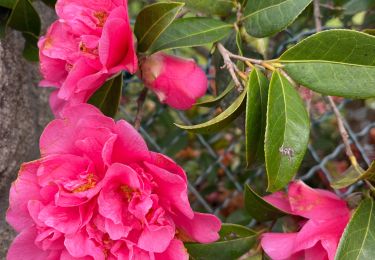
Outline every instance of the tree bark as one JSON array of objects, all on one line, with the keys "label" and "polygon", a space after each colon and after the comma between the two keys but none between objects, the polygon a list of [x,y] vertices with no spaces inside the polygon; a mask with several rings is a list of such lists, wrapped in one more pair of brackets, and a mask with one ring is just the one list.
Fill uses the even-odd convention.
[{"label": "tree bark", "polygon": [[[5,221],[5,214],[8,207],[8,199],[10,184],[16,179],[18,170],[21,164],[39,157],[38,143],[40,135],[44,127],[52,118],[48,103],[48,98],[50,90],[39,88],[38,83],[40,79],[39,73],[38,64],[28,62],[22,57],[22,53],[24,41],[20,33],[8,30],[6,37],[0,41],[0,259],[5,259],[7,249],[15,234],[11,227],[9,227]],[[44,28],[54,19],[54,14],[53,10],[37,2],[36,7],[42,17]]]}]

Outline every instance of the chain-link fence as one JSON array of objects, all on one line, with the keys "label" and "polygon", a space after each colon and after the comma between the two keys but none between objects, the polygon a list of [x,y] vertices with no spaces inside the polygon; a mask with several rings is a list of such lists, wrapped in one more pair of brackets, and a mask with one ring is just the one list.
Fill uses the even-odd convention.
[{"label": "chain-link fence", "polygon": [[[264,166],[247,169],[245,163],[245,152],[243,130],[239,123],[233,123],[227,128],[220,132],[208,135],[192,134],[178,128],[172,123],[177,122],[189,125],[206,121],[221,111],[221,108],[195,108],[187,112],[175,111],[160,104],[153,95],[149,94],[144,107],[144,114],[140,131],[148,143],[151,150],[166,154],[178,162],[188,174],[189,182],[190,198],[195,209],[216,214],[226,221],[249,225],[250,219],[243,210],[243,201],[242,197],[244,184],[247,183],[263,192],[266,181]],[[324,97],[316,96],[311,100],[311,140],[303,163],[297,177],[315,187],[323,187],[330,190],[329,181],[343,173],[350,165],[345,155],[345,148],[338,131],[336,119]],[[344,124],[348,131],[351,143],[358,159],[366,169],[375,157],[375,150],[372,143],[375,139],[375,111],[371,101],[356,101],[340,99],[336,99],[338,106],[344,117]],[[124,99],[120,117],[133,121],[136,113],[136,100],[142,85],[135,77],[125,79]],[[296,36],[292,36],[276,51],[277,55],[281,53],[290,45],[311,34],[316,31],[307,31]],[[345,196],[351,193],[362,184],[358,183],[348,189],[334,191],[341,196]],[[212,85],[213,84],[211,59],[209,57],[205,68]]]}]

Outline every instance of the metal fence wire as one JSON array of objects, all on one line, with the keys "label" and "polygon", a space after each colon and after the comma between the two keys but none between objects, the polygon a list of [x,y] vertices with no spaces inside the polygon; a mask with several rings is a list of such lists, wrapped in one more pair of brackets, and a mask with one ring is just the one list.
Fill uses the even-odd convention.
[{"label": "metal fence wire", "polygon": [[[188,125],[202,122],[210,118],[216,113],[216,109],[201,108],[186,112],[180,112],[159,104],[153,95],[149,94],[144,107],[144,114],[140,131],[143,136],[148,143],[151,150],[166,154],[176,161],[184,168],[188,175],[190,196],[193,208],[197,210],[216,214],[225,221],[243,224],[254,224],[243,210],[243,192],[244,184],[249,184],[262,193],[266,184],[265,170],[263,165],[250,169],[246,169],[244,153],[244,142],[243,131],[239,123],[233,123],[227,128],[222,131],[208,135],[191,134],[174,126],[174,122],[184,123]],[[329,182],[334,178],[343,173],[350,165],[345,155],[345,149],[337,129],[336,119],[323,96],[312,102],[321,113],[311,113],[311,140],[304,160],[296,178],[300,179],[315,187],[321,187],[331,190]],[[375,157],[374,141],[375,137],[375,109],[372,102],[338,99],[338,106],[344,118],[344,123],[348,131],[352,147],[363,168],[367,168]],[[132,122],[136,113],[135,101],[142,85],[136,77],[126,77],[123,100],[126,105],[121,107],[120,116]],[[276,51],[279,55],[288,46],[315,32],[308,31],[291,37]],[[340,196],[344,197],[352,193],[363,184],[359,183],[347,189],[333,190]],[[211,58],[204,67],[208,77],[212,79],[211,70]]]}]

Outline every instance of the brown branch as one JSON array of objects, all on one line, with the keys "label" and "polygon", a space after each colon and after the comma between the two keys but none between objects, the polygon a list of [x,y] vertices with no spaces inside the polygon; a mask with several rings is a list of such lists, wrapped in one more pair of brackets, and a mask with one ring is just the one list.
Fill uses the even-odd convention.
[{"label": "brown branch", "polygon": [[316,31],[318,32],[322,31],[321,13],[320,8],[320,0],[314,0],[314,15]]},{"label": "brown branch", "polygon": [[231,57],[231,53],[220,43],[218,43],[217,46],[218,50],[223,58],[224,62],[224,65],[220,68],[226,68],[229,72],[234,82],[236,87],[239,92],[242,92],[244,88],[243,87],[236,74],[236,70],[238,70],[235,64],[232,62]]},{"label": "brown branch", "polygon": [[134,126],[138,131],[140,128],[143,115],[143,106],[148,92],[148,88],[145,87],[140,94],[137,100],[137,113],[134,122]]}]

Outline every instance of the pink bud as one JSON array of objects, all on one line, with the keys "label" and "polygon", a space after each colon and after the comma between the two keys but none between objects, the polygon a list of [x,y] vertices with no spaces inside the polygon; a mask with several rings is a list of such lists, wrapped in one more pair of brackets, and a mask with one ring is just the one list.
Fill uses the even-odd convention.
[{"label": "pink bud", "polygon": [[194,104],[198,98],[202,97],[206,93],[207,87],[207,78],[203,70],[192,60],[183,59],[178,57],[167,55],[163,53],[158,53],[141,60],[141,66],[140,77],[148,88],[155,92],[161,102],[167,104],[175,109],[184,110],[190,109]]}]

